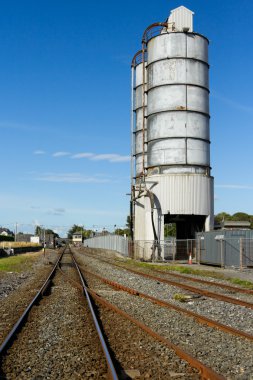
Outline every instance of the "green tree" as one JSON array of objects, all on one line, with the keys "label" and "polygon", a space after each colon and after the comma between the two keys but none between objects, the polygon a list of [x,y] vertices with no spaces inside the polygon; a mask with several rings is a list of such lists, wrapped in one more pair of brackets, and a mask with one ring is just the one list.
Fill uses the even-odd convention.
[{"label": "green tree", "polygon": [[250,228],[253,229],[253,216],[243,212],[237,212],[232,215],[229,214],[225,212],[222,212],[216,215],[215,216],[215,223],[221,223],[221,222],[226,220],[237,221],[249,221],[251,224]]},{"label": "green tree", "polygon": [[35,232],[33,233],[37,236],[41,236],[42,232],[42,228],[38,225],[35,227]]},{"label": "green tree", "polygon": [[45,233],[45,235],[54,235],[54,238],[59,238],[59,235],[56,233],[51,229],[45,229],[38,225],[37,225],[35,229],[35,233],[33,233],[37,236],[43,237]]},{"label": "green tree", "polygon": [[115,228],[114,234],[116,235],[125,236],[123,235],[130,236],[130,229],[128,228],[123,229],[119,228],[117,228],[116,230]]},{"label": "green tree", "polygon": [[116,228],[116,224],[115,227],[114,234],[122,236],[126,235],[126,236],[130,237],[131,235],[131,218],[129,214],[127,217],[127,218],[125,226],[127,228]]},{"label": "green tree", "polygon": [[126,226],[130,231],[131,225],[131,219],[130,215],[127,216]]},{"label": "green tree", "polygon": [[220,223],[225,220],[232,220],[231,217],[232,219],[231,215],[225,212],[220,212],[219,214],[215,215],[215,223],[219,224]]},{"label": "green tree", "polygon": [[85,239],[89,238],[93,236],[93,231],[89,229],[86,229],[82,226],[81,226],[74,224],[69,230],[67,236],[68,234],[68,239],[72,239],[72,235],[75,233],[81,233],[83,238],[84,239]]},{"label": "green tree", "polygon": [[246,213],[242,212],[238,212],[232,215],[233,220],[242,221],[250,221],[251,217],[251,216]]},{"label": "green tree", "polygon": [[168,223],[170,224],[165,224],[164,229],[164,237],[176,237],[176,223]]}]

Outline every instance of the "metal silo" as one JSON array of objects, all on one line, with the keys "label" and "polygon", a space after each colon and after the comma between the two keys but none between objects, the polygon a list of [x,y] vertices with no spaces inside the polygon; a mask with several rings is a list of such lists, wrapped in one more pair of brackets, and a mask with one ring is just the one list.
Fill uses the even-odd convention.
[{"label": "metal silo", "polygon": [[207,51],[208,41],[205,37],[192,33],[175,32],[160,34],[148,41],[147,46],[148,63],[147,67],[148,81],[148,105],[147,114],[148,134],[147,138],[148,148],[148,168],[159,167],[160,173],[173,171],[179,173],[191,172],[206,173],[210,166],[209,142],[209,103],[208,60]]},{"label": "metal silo", "polygon": [[[164,237],[164,224],[175,223],[177,227],[177,239],[193,239],[196,232],[211,229],[213,222],[213,179],[210,175],[209,86],[208,39],[200,34],[193,32],[193,12],[182,6],[172,11],[166,23],[155,23],[148,27],[143,34],[142,48],[137,61],[138,53],[134,59],[134,81],[133,90],[135,94],[133,128],[135,144],[135,172],[132,189],[132,197],[135,240],[153,241],[152,256]],[[159,257],[162,250],[157,249]]]}]

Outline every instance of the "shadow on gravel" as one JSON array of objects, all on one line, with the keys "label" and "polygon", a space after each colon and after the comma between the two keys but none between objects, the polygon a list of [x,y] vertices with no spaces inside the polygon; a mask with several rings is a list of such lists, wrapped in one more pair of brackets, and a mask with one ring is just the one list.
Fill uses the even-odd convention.
[{"label": "shadow on gravel", "polygon": [[0,380],[6,380],[6,374],[3,372],[2,367],[2,357],[0,360]]}]

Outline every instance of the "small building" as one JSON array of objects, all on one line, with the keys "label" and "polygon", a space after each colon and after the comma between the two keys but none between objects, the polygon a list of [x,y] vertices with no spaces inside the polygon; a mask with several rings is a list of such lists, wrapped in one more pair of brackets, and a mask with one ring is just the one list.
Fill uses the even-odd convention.
[{"label": "small building", "polygon": [[251,223],[248,221],[233,221],[227,220],[222,222],[221,223],[221,229],[226,230],[239,230],[237,229],[244,230],[250,230]]},{"label": "small building", "polygon": [[24,242],[28,243],[31,242],[31,238],[34,236],[31,234],[21,233],[17,233],[19,234],[16,234],[16,242]]},{"label": "small building", "polygon": [[0,227],[0,235],[3,236],[14,236],[14,233],[7,228],[4,228]]},{"label": "small building", "polygon": [[74,245],[75,246],[81,246],[83,238],[82,240],[82,233],[80,232],[75,232],[77,233],[73,233],[72,238],[72,242]]},{"label": "small building", "polygon": [[253,230],[245,228],[246,229],[235,228],[231,229],[222,229],[214,231],[204,232],[200,232],[196,234],[197,243],[196,254],[197,263],[225,267],[233,266],[239,268],[253,267]]}]

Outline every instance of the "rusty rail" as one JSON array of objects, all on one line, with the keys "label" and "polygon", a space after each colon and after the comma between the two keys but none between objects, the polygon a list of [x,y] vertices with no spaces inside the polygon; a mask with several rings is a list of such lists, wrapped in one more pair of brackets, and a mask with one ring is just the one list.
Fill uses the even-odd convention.
[{"label": "rusty rail", "polygon": [[225,325],[216,321],[196,313],[165,301],[158,299],[154,297],[138,291],[132,288],[127,287],[116,282],[109,280],[98,275],[85,269],[80,265],[78,266],[89,275],[95,277],[105,283],[117,289],[122,290],[128,293],[133,295],[143,297],[141,298],[147,299],[155,304],[175,310],[188,316],[192,317],[200,323],[216,328],[225,332],[233,334],[233,335],[248,339],[248,340],[253,341],[253,335],[247,333]]},{"label": "rusty rail", "polygon": [[[193,293],[204,295],[204,296],[216,299],[220,301],[226,302],[234,304],[248,308],[253,309],[253,303],[248,302],[238,299],[224,295],[213,292],[206,290],[201,289],[188,285],[183,284],[175,281],[152,275],[149,274],[142,271],[138,271],[133,269],[128,268],[123,265],[117,264],[100,258],[97,260],[99,260],[106,263],[126,270],[130,272],[147,278],[165,283],[173,286],[182,288],[189,291]],[[92,257],[94,258],[93,254]]]},{"label": "rusty rail", "polygon": [[118,380],[118,377],[107,346],[102,332],[99,325],[91,300],[89,294],[89,292],[84,282],[84,280],[83,276],[75,259],[73,255],[72,254],[72,259],[74,263],[76,269],[79,275],[80,280],[82,285],[84,295],[85,295],[93,320],[95,327],[99,337],[102,348],[104,352],[105,356],[107,362],[110,379],[114,380]]},{"label": "rusty rail", "polygon": [[152,271],[159,273],[163,273],[162,274],[171,276],[194,282],[205,284],[216,287],[218,287],[226,289],[240,293],[251,294],[253,295],[253,290],[249,289],[240,288],[235,286],[224,284],[223,284],[219,282],[212,282],[210,281],[197,278],[189,277],[189,276],[176,273],[172,272],[164,271],[160,271],[162,270],[152,268]]},{"label": "rusty rail", "polygon": [[64,250],[60,255],[53,268],[46,280],[36,295],[27,307],[21,316],[11,330],[3,342],[0,347],[0,359],[4,355],[9,347],[10,347],[14,340],[18,331],[20,331],[26,320],[29,313],[32,308],[43,296],[43,295],[50,284],[55,274],[58,265],[64,253]]},{"label": "rusty rail", "polygon": [[[42,299],[43,295],[47,289],[51,284],[52,279],[55,274],[58,268],[63,275],[64,273],[60,268],[60,262],[62,257],[66,250],[66,247],[62,252],[49,275],[36,295],[27,307],[21,316],[7,336],[4,341],[0,347],[0,362],[8,349],[12,344],[17,334],[21,329],[25,323],[27,319],[29,313],[34,305]],[[105,342],[93,309],[88,293],[86,297],[88,304],[89,308],[91,312],[94,323],[97,330],[102,347],[105,354],[106,359],[108,366],[108,379],[113,380],[118,380],[118,378],[107,347]],[[82,277],[81,278],[82,286],[72,279],[68,278],[70,282],[81,290],[84,290],[84,285]],[[80,272],[78,267],[76,267],[77,271],[80,276]]]},{"label": "rusty rail", "polygon": [[171,349],[182,359],[188,362],[191,367],[195,368],[200,371],[201,378],[204,380],[226,380],[223,376],[217,373],[210,368],[206,366],[198,360],[167,339],[157,333],[144,324],[139,321],[128,314],[114,305],[104,299],[95,292],[88,288],[83,283],[84,290],[92,296],[92,298],[105,307],[106,307],[127,319],[158,341],[163,344],[170,349]]},{"label": "rusty rail", "polygon": [[234,304],[248,308],[253,309],[253,304],[248,302],[224,295],[201,289],[188,285],[183,284],[172,280],[165,279],[161,277],[150,275],[149,274],[131,269],[115,264],[117,266],[121,267],[126,270],[141,276],[158,281],[177,287],[179,287],[194,293],[200,294],[205,296],[208,297],[216,299],[220,301],[226,302]]}]

